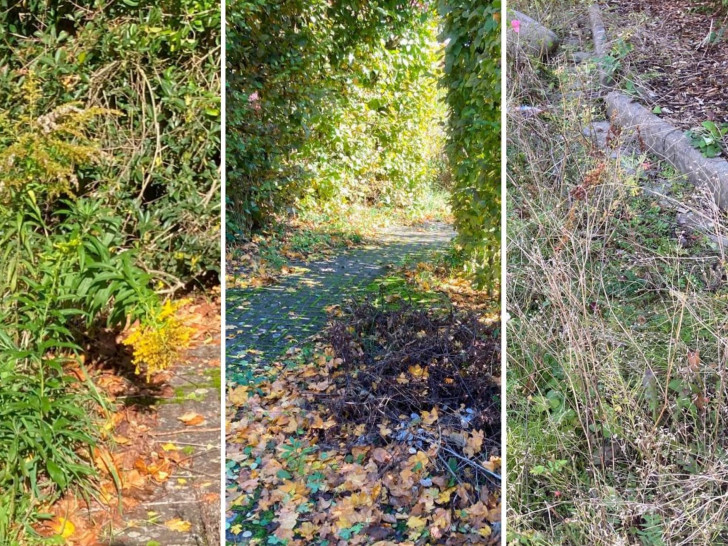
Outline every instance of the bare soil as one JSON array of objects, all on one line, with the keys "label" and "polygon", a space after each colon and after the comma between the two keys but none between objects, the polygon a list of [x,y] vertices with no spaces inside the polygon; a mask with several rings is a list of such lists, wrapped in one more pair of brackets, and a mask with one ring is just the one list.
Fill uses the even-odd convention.
[{"label": "bare soil", "polygon": [[[691,129],[707,119],[718,123],[728,122],[728,11],[716,8],[716,2],[702,2],[651,0],[617,0],[609,3],[611,11],[608,33],[611,40],[620,36],[620,28],[636,29],[634,35],[627,37],[635,49],[630,55],[631,70],[641,75],[640,82],[649,91],[641,97],[651,102],[650,106],[660,106],[664,117],[682,129]],[[620,19],[627,22],[620,25]]]}]

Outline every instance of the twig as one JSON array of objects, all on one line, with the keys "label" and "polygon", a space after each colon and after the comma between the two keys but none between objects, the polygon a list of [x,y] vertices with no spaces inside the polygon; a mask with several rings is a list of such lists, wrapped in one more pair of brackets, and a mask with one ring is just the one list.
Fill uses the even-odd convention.
[{"label": "twig", "polygon": [[413,437],[431,444],[436,444],[441,449],[470,466],[500,481],[502,480],[501,475],[489,470],[476,462],[461,455],[447,446],[440,440],[425,436],[417,435]]},{"label": "twig", "polygon": [[156,433],[152,433],[151,436],[164,436],[173,435],[186,432],[193,432],[197,433],[204,432],[215,432],[220,431],[220,427],[208,428],[199,428],[192,427],[185,429],[180,429],[173,431],[165,431]]}]

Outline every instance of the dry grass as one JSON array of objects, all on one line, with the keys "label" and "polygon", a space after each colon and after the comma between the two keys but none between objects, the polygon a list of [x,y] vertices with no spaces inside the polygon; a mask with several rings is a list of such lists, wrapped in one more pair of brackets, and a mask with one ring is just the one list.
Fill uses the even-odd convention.
[{"label": "dry grass", "polygon": [[[726,236],[728,222],[700,192],[686,186],[672,170],[636,147],[624,149],[616,133],[608,150],[599,150],[583,132],[590,122],[604,118],[597,99],[594,65],[568,65],[563,54],[546,67],[522,60],[511,73],[509,103],[549,106],[540,117],[509,116],[508,285],[508,498],[509,544],[700,545],[728,543],[728,445],[727,424],[728,297],[725,248],[708,237],[683,230],[675,219],[679,208],[712,218],[716,236]],[[561,4],[544,16],[588,45],[588,33],[574,25],[582,7]]]}]

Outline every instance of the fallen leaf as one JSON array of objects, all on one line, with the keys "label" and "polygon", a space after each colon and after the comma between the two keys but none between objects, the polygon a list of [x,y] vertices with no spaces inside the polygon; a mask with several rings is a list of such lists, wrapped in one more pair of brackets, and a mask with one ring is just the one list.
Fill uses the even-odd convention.
[{"label": "fallen leaf", "polygon": [[205,422],[205,418],[201,415],[197,413],[193,412],[189,412],[177,418],[181,421],[187,426],[196,426],[201,424]]},{"label": "fallen leaf", "polygon": [[701,359],[700,358],[700,350],[693,351],[689,351],[687,357],[690,368],[692,372],[698,372],[700,368]]},{"label": "fallen leaf", "polygon": [[385,464],[391,462],[392,456],[386,449],[380,448],[376,448],[372,453],[372,459],[381,464]]},{"label": "fallen leaf", "polygon": [[165,527],[173,531],[184,533],[190,532],[191,526],[191,522],[183,520],[179,518],[175,518],[170,520],[169,520],[164,523]]},{"label": "fallen leaf", "polygon": [[432,411],[423,411],[421,415],[422,416],[422,420],[425,425],[433,425],[437,421],[439,417],[437,407],[433,407]]},{"label": "fallen leaf", "polygon": [[472,458],[481,451],[484,438],[484,431],[478,430],[473,432],[469,438],[467,439],[465,449],[464,447],[464,452],[468,457]]},{"label": "fallen leaf", "polygon": [[414,516],[410,516],[407,521],[407,527],[411,529],[416,530],[424,528],[427,522],[425,518]]},{"label": "fallen leaf", "polygon": [[74,524],[69,520],[63,517],[60,517],[50,525],[54,533],[64,539],[69,539],[75,532],[76,528]]},{"label": "fallen leaf", "polygon": [[501,467],[501,458],[499,457],[491,457],[489,460],[484,463],[483,464],[484,467],[492,472],[494,472]]},{"label": "fallen leaf", "polygon": [[248,387],[244,386],[240,386],[233,389],[228,393],[227,400],[232,404],[236,406],[242,406],[246,404],[248,399]]}]

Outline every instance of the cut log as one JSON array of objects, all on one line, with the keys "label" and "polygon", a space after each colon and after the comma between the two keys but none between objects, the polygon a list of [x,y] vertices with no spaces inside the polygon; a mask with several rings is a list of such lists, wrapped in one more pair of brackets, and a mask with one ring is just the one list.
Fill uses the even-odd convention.
[{"label": "cut log", "polygon": [[722,158],[707,158],[698,150],[694,148],[682,131],[652,113],[648,109],[637,103],[630,97],[618,92],[614,91],[607,95],[605,99],[607,113],[611,122],[626,131],[636,132],[639,140],[648,150],[669,163],[680,172],[686,175],[689,181],[699,187],[706,187],[711,193],[720,209],[728,211],[728,162]]},{"label": "cut log", "polygon": [[598,5],[592,4],[589,9],[589,14],[595,51],[599,69],[601,86],[610,86],[614,83],[612,77],[605,69],[604,62],[610,52],[607,45],[607,36],[605,28]]}]

